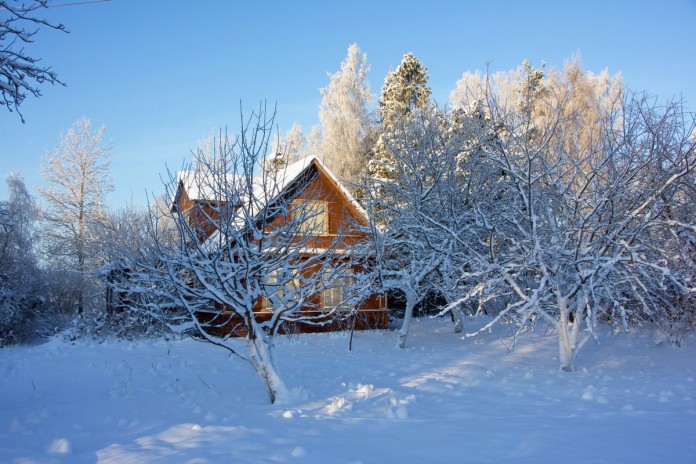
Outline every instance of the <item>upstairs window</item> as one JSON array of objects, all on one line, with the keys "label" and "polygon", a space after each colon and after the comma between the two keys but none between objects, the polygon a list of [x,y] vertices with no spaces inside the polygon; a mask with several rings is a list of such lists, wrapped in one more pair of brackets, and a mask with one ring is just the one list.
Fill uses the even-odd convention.
[{"label": "upstairs window", "polygon": [[300,227],[300,232],[309,235],[324,235],[328,234],[328,202],[324,201],[306,200],[296,200],[294,203],[294,209],[302,220]]}]

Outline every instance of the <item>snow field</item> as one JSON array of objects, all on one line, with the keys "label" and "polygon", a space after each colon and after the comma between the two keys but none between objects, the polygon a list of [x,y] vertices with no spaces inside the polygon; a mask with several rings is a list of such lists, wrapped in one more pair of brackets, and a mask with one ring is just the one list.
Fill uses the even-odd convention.
[{"label": "snow field", "polygon": [[57,339],[40,346],[0,349],[0,463],[140,463],[157,462],[340,463],[565,462],[696,463],[696,351],[690,342],[683,350],[652,343],[650,334],[639,332],[612,337],[607,329],[597,344],[585,346],[576,363],[576,373],[558,372],[556,338],[540,329],[524,336],[511,353],[507,350],[509,330],[504,327],[476,339],[461,340],[447,320],[415,320],[406,350],[397,349],[397,332],[356,332],[351,353],[347,334],[310,334],[278,339],[276,352],[280,369],[295,397],[289,404],[269,405],[261,384],[250,367],[215,347],[191,340],[168,342],[142,342],[70,343]]}]

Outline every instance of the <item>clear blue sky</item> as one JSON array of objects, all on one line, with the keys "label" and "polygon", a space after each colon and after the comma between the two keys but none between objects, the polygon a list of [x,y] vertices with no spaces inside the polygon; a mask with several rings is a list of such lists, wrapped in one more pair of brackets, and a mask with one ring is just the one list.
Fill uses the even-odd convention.
[{"label": "clear blue sky", "polygon": [[[625,84],[665,99],[682,95],[687,101],[687,107],[696,111],[696,0],[632,1],[412,1],[196,1],[114,0],[101,3],[53,7],[43,16],[66,24],[71,34],[42,30],[27,50],[55,70],[68,87],[44,86],[41,99],[29,98],[21,108],[27,123],[0,107],[0,176],[19,170],[31,189],[42,185],[40,173],[41,158],[59,144],[60,136],[82,115],[90,117],[94,126],[106,126],[106,137],[114,142],[112,167],[116,190],[106,199],[111,207],[121,207],[132,199],[138,206],[146,203],[145,191],[162,191],[160,176],[168,165],[175,170],[190,158],[190,151],[215,128],[239,129],[239,101],[249,110],[264,100],[278,105],[277,125],[283,133],[296,121],[308,132],[318,121],[319,89],[327,85],[327,72],[337,71],[349,44],[356,41],[369,58],[372,93],[378,94],[387,72],[399,64],[404,53],[412,52],[428,67],[434,95],[443,104],[465,70],[484,69],[489,62],[493,71],[513,69],[526,58],[538,65],[543,60],[558,68],[574,53],[580,51],[585,68],[596,73],[606,68],[613,74],[621,71]],[[50,0],[55,5],[84,0]],[[7,198],[5,184],[1,182],[0,199]]]}]

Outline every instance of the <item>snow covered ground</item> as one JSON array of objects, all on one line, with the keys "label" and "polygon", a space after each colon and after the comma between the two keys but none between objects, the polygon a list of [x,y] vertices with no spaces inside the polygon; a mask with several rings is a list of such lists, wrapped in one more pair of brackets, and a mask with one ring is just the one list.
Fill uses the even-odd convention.
[{"label": "snow covered ground", "polygon": [[608,332],[581,352],[573,374],[558,371],[555,338],[541,330],[522,339],[513,353],[507,351],[506,327],[477,339],[462,340],[445,320],[416,320],[407,349],[398,350],[396,333],[355,333],[353,352],[349,352],[347,334],[315,334],[280,338],[277,351],[280,368],[290,386],[304,389],[304,397],[284,406],[270,405],[252,369],[218,348],[194,341],[152,342],[69,343],[57,339],[40,346],[0,349],[0,462],[19,463],[138,463],[161,462],[188,463],[460,463],[540,463],[696,463],[696,342],[682,349],[653,344],[647,331],[612,337]]}]

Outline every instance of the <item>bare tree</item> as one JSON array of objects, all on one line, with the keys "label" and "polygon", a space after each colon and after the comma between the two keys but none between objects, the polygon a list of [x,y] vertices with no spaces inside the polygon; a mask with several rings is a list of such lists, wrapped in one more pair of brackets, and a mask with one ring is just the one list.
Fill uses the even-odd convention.
[{"label": "bare tree", "polygon": [[95,132],[92,131],[91,122],[88,118],[84,117],[75,122],[67,134],[62,137],[60,147],[44,159],[42,174],[51,187],[39,190],[47,203],[47,208],[43,216],[44,227],[43,232],[44,244],[49,261],[61,269],[73,273],[77,278],[76,305],[78,314],[82,314],[84,309],[87,284],[97,269],[100,257],[99,224],[104,215],[103,203],[105,194],[112,190],[112,180],[110,174],[110,156],[111,144],[102,144],[102,139],[105,131],[103,127]]},{"label": "bare tree", "polygon": [[[452,300],[456,297],[457,277],[452,278],[460,266],[461,253],[460,238],[463,229],[471,227],[471,210],[467,205],[466,183],[470,173],[460,168],[458,155],[462,141],[448,120],[448,115],[432,107],[414,111],[393,126],[391,132],[383,137],[388,157],[394,161],[389,177],[369,177],[364,200],[371,218],[370,233],[372,250],[363,254],[374,256],[374,265],[369,268],[368,278],[372,278],[378,291],[398,290],[405,296],[406,304],[403,323],[399,333],[399,346],[403,349],[407,340],[415,306],[433,292]],[[457,317],[455,322],[458,331],[462,324]]]},{"label": "bare tree", "polygon": [[[263,162],[269,152],[273,121],[263,108],[242,121],[242,131],[236,138],[220,134],[215,145],[215,159],[205,159],[199,151],[194,157],[198,166],[206,164],[206,169],[172,174],[166,189],[172,209],[169,216],[177,228],[179,241],[171,246],[159,235],[154,219],[149,227],[157,248],[156,260],[134,263],[130,294],[141,303],[139,309],[163,320],[175,331],[193,330],[210,343],[222,347],[250,364],[262,382],[271,402],[287,401],[289,392],[277,368],[273,350],[275,337],[287,324],[324,324],[335,310],[307,312],[308,309],[323,310],[317,297],[336,277],[344,275],[350,264],[340,252],[340,234],[335,241],[318,240],[323,224],[323,212],[318,209],[309,185],[316,179],[317,171],[303,161],[292,166]],[[204,199],[194,205],[186,203],[181,194],[183,188],[193,197],[195,191]],[[243,335],[245,343],[241,343],[237,335]]]},{"label": "bare tree", "polygon": [[10,2],[2,0],[0,4],[0,92],[2,96],[0,105],[6,106],[9,111],[17,111],[22,121],[25,122],[19,108],[29,93],[38,98],[41,94],[39,85],[43,83],[62,84],[56,73],[48,67],[39,66],[39,59],[29,56],[24,49],[24,45],[34,42],[34,37],[41,27],[67,32],[65,26],[61,24],[53,24],[36,16],[37,11],[48,7],[48,0],[30,0],[26,2]]},{"label": "bare tree", "polygon": [[[552,326],[558,336],[560,366],[563,371],[572,371],[577,352],[592,338],[599,316],[625,320],[631,314],[662,314],[665,301],[658,293],[672,293],[687,301],[692,301],[694,289],[688,274],[672,266],[669,257],[674,250],[653,241],[654,234],[667,233],[665,216],[674,203],[693,183],[696,156],[691,135],[695,123],[677,102],[661,108],[642,96],[631,96],[593,107],[599,116],[593,129],[583,131],[582,112],[567,110],[568,95],[551,91],[539,92],[541,83],[530,68],[519,104],[513,108],[497,102],[494,94],[487,94],[488,121],[478,138],[477,149],[483,158],[500,172],[494,202],[479,202],[477,206],[482,222],[489,226],[491,253],[484,259],[471,255],[471,270],[462,276],[474,282],[458,301],[462,302],[485,296],[486,301],[497,300],[504,308],[488,326],[513,314],[521,331],[539,317]],[[682,233],[694,230],[693,218],[682,217],[673,223]],[[583,134],[581,142],[572,135]]]},{"label": "bare tree", "polygon": [[280,158],[286,163],[292,163],[310,155],[310,147],[300,124],[294,123],[286,133],[284,137],[277,134],[272,144],[273,150],[273,155]]}]

